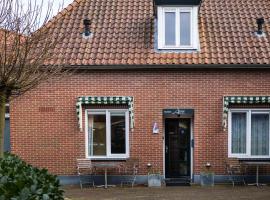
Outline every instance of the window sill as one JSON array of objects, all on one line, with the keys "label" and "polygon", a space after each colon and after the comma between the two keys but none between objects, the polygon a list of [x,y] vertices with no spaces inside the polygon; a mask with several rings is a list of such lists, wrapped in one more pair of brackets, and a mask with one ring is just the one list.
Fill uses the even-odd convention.
[{"label": "window sill", "polygon": [[157,49],[160,50],[173,50],[171,51],[176,50],[186,50],[189,51],[187,50],[194,51],[199,49],[195,47],[161,47]]},{"label": "window sill", "polygon": [[127,157],[99,157],[101,158],[93,157],[87,157],[89,158],[85,158],[87,159],[95,161],[119,161],[126,160],[129,158]]},{"label": "window sill", "polygon": [[234,155],[232,154],[227,157],[229,158],[236,158],[240,160],[270,160],[270,156],[248,156]]}]

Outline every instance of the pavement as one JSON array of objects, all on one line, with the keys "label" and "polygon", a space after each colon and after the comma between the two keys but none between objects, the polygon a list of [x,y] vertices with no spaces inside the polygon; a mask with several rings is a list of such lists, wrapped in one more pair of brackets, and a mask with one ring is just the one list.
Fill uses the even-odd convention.
[{"label": "pavement", "polygon": [[219,185],[212,187],[203,187],[195,185],[196,186],[169,187],[151,188],[140,186],[132,188],[128,187],[124,188],[118,187],[106,189],[100,188],[83,188],[82,190],[77,186],[67,186],[63,188],[65,191],[65,197],[70,200],[136,200],[145,200],[143,199],[152,200],[206,200],[270,200],[270,186],[264,186],[260,188],[253,186],[238,186],[232,187],[232,185]]}]

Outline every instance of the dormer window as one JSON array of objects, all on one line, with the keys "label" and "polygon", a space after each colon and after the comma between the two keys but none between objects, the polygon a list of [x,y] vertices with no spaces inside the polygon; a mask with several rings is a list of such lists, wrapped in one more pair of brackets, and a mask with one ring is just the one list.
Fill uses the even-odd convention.
[{"label": "dormer window", "polygon": [[158,34],[158,49],[166,49],[170,50],[176,49],[193,50],[197,50],[199,46],[198,31],[198,6],[157,6]]}]

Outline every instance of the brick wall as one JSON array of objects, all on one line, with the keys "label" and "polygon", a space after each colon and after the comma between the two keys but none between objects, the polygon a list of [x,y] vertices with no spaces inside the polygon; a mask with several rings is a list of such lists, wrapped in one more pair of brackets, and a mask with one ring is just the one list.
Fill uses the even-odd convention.
[{"label": "brick wall", "polygon": [[[146,166],[148,162],[159,166],[159,171],[163,169],[163,128],[162,108],[191,108],[195,110],[193,131],[195,140],[194,159],[194,170],[197,175],[206,162],[211,162],[214,171],[218,174],[224,174],[224,160],[227,156],[227,132],[223,132],[221,127],[222,107],[222,96],[227,95],[270,95],[270,71],[225,70],[187,71],[162,71],[154,70],[151,72],[147,71],[125,72],[118,71],[110,72],[87,72],[79,73],[67,78],[44,83],[24,95],[13,100],[11,104],[11,138],[12,152],[19,155],[24,159],[36,166],[45,167],[55,174],[62,175],[70,175],[76,173],[76,158],[84,157],[85,148],[84,143],[84,133],[79,132],[77,122],[75,107],[76,98],[83,95],[102,96],[133,96],[135,100],[135,125],[131,150],[131,156],[140,157],[140,174],[146,174]],[[152,125],[154,121],[159,122],[160,134],[152,135]]]}]

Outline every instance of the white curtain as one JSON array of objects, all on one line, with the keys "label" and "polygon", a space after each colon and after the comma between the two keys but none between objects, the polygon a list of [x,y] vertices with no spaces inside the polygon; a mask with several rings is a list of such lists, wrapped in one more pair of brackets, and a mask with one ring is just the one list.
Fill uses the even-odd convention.
[{"label": "white curtain", "polygon": [[246,113],[232,113],[232,129],[231,140],[232,144],[231,148],[231,152],[237,154],[246,153]]},{"label": "white curtain", "polygon": [[251,154],[254,155],[269,155],[269,115],[267,114],[252,114],[251,119]]}]

